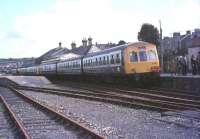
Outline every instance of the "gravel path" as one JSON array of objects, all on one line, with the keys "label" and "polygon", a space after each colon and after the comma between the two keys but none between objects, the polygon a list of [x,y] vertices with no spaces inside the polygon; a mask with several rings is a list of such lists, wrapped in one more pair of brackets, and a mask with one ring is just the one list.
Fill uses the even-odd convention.
[{"label": "gravel path", "polygon": [[86,100],[66,97],[42,93],[38,93],[30,91],[21,91],[24,93],[38,100],[43,103],[45,103],[57,110],[61,112],[86,125],[102,135],[108,136],[108,139],[200,139],[200,121],[184,117],[177,116],[171,115],[173,116],[168,116],[162,117],[160,113],[143,110],[132,109],[118,106],[101,102],[90,101]]}]

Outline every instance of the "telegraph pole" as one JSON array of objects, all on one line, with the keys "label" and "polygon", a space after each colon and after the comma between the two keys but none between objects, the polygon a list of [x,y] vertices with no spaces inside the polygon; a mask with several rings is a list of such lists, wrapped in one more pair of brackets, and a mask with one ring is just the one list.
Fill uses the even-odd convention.
[{"label": "telegraph pole", "polygon": [[161,20],[159,20],[160,32],[159,36],[160,44],[161,60],[161,70],[163,73],[163,51],[162,38],[162,33]]}]

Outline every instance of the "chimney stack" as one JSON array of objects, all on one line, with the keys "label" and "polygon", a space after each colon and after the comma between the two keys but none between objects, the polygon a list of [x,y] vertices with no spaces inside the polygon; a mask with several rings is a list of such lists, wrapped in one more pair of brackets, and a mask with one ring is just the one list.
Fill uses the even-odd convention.
[{"label": "chimney stack", "polygon": [[83,46],[83,47],[87,47],[87,40],[85,38],[82,40]]},{"label": "chimney stack", "polygon": [[88,45],[91,46],[92,46],[92,38],[90,36],[88,39]]},{"label": "chimney stack", "polygon": [[185,32],[187,33],[185,34],[191,34],[191,31],[189,30]]},{"label": "chimney stack", "polygon": [[77,43],[73,42],[71,44],[72,49],[76,48],[76,44]]},{"label": "chimney stack", "polygon": [[63,47],[62,46],[62,43],[60,41],[59,43],[59,48]]}]

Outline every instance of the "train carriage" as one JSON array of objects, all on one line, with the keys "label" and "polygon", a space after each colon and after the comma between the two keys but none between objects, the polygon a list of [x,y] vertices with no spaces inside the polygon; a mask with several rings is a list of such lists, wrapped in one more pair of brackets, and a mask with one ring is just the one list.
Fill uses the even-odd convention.
[{"label": "train carriage", "polygon": [[159,67],[159,61],[157,53],[156,46],[152,44],[144,42],[139,42],[135,43],[131,43],[115,47],[97,52],[88,54],[83,58],[83,72],[86,74],[93,74],[98,75],[96,74],[101,74],[106,75],[104,74],[115,75],[133,75],[131,74],[138,75],[147,73],[158,72],[159,72],[160,68]]},{"label": "train carriage", "polygon": [[18,68],[17,70],[18,74],[23,75],[27,75],[27,68]]},{"label": "train carriage", "polygon": [[61,59],[59,63],[57,65],[57,74],[62,74],[71,75],[69,74],[74,75],[72,74],[77,75],[83,74],[82,73],[82,57],[80,55],[72,54],[74,53],[71,53],[64,55]]},{"label": "train carriage", "polygon": [[[62,78],[64,74],[69,77],[77,77],[82,74],[85,80],[87,77],[96,78],[98,75],[98,80],[105,79],[105,80],[122,79],[129,80],[142,78],[151,77],[152,73],[155,74],[159,73],[160,69],[159,64],[158,54],[157,53],[156,46],[150,43],[144,42],[137,42],[135,43],[130,43],[110,48],[102,50],[98,49],[92,49],[85,55],[79,55],[71,52],[56,58],[44,61],[43,61],[41,65],[33,67],[21,68],[17,69],[17,72],[22,75],[38,75],[53,76],[57,77],[59,74]],[[116,78],[109,78],[114,76]]]},{"label": "train carriage", "polygon": [[58,59],[53,59],[49,60],[43,61],[41,65],[40,66],[39,72],[41,75],[50,74],[56,74],[57,72],[57,65]]},{"label": "train carriage", "polygon": [[87,55],[83,58],[83,70],[84,74],[104,74],[124,74],[123,63],[122,50],[124,49],[123,46],[119,46],[121,47],[116,47],[112,49],[107,50],[93,53],[91,53]]}]

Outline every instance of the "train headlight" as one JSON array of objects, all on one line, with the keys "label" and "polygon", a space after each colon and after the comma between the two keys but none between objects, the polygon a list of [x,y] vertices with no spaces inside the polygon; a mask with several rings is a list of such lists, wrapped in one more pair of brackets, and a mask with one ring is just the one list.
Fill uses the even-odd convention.
[{"label": "train headlight", "polygon": [[134,68],[130,70],[133,71],[131,72],[136,73],[136,70]]},{"label": "train headlight", "polygon": [[159,72],[160,71],[160,67],[158,66],[152,66],[150,70],[153,72]]}]

